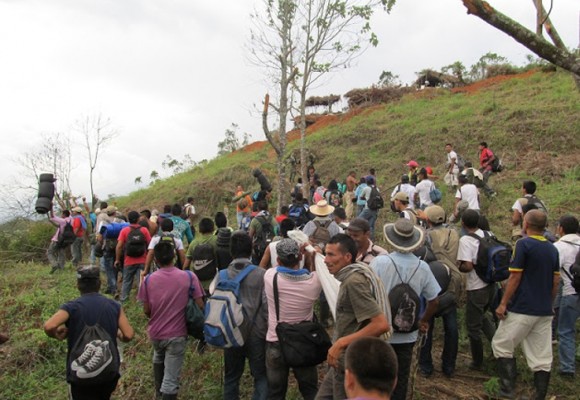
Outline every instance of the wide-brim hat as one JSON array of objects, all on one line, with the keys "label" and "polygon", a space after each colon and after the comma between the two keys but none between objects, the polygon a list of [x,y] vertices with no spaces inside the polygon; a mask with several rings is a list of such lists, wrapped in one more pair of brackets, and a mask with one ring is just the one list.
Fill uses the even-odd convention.
[{"label": "wide-brim hat", "polygon": [[334,209],[334,207],[329,205],[328,204],[326,200],[320,200],[317,204],[310,207],[309,210],[311,213],[317,216],[327,216],[333,213]]},{"label": "wide-brim hat", "polygon": [[403,253],[410,253],[422,246],[424,242],[425,236],[424,230],[415,225],[409,220],[404,218],[400,218],[394,223],[389,223],[383,226],[383,232],[387,242],[394,247],[396,251]]},{"label": "wide-brim hat", "polygon": [[74,207],[70,210],[73,212],[82,213],[82,208],[78,206]]}]

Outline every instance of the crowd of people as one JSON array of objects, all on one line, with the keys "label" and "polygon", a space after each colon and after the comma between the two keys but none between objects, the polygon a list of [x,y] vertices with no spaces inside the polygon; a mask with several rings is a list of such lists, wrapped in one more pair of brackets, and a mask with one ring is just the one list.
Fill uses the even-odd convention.
[{"label": "crowd of people", "polygon": [[[64,269],[64,249],[70,244],[81,297],[63,305],[44,325],[47,335],[68,341],[67,376],[73,399],[109,399],[119,379],[118,371],[103,384],[86,384],[79,375],[93,377],[115,364],[116,340],[129,341],[135,335],[121,305],[131,300],[132,287],[138,286],[137,298],[149,320],[147,330],[153,349],[153,369],[155,398],[176,399],[188,338],[186,311],[190,299],[203,312],[220,282],[235,283],[244,318],[239,328],[242,340],[237,345],[223,346],[224,368],[223,399],[238,399],[246,358],[253,378],[253,399],[285,399],[291,370],[303,399],[406,399],[413,380],[412,362],[417,346],[421,346],[417,362],[420,374],[430,379],[435,369],[432,353],[433,329],[438,319],[443,325],[442,374],[452,378],[456,372],[459,336],[458,311],[463,308],[471,356],[470,369],[481,370],[484,365],[484,338],[489,341],[498,366],[501,398],[516,398],[515,350],[520,344],[534,377],[534,399],[546,398],[553,363],[552,342],[558,341],[559,363],[558,373],[567,378],[575,375],[575,325],[580,313],[571,267],[577,261],[580,242],[578,218],[569,214],[559,217],[555,233],[548,230],[548,208],[535,194],[537,185],[528,179],[522,183],[522,195],[512,204],[512,245],[496,239],[480,204],[480,192],[492,199],[498,195],[489,185],[490,175],[502,169],[499,160],[483,141],[479,146],[479,169],[462,159],[449,143],[445,147],[447,161],[444,182],[454,194],[453,209],[447,212],[439,204],[441,196],[433,170],[412,160],[406,163],[408,171],[392,191],[385,207],[374,168],[358,180],[356,172],[351,170],[343,181],[331,179],[326,188],[312,165],[308,171],[308,184],[298,183],[292,192],[293,201],[276,216],[269,211],[270,191],[251,193],[238,186],[233,197],[236,207],[235,229],[229,226],[226,214],[219,212],[212,218],[197,216],[192,197],[183,205],[166,206],[161,214],[155,210],[130,211],[124,215],[115,207],[104,202],[93,213],[83,198],[84,209],[74,203],[70,210],[63,207],[59,218],[51,211],[49,219],[58,227],[48,250],[52,273]],[[332,344],[327,353],[325,378],[319,383],[318,365],[292,366],[285,358],[277,327],[282,323],[293,324],[317,319],[325,328],[333,326]],[[103,327],[107,339],[92,340],[79,352],[74,349],[86,326],[96,325]],[[377,216],[389,203],[397,219],[376,230]],[[92,229],[90,265],[81,264],[84,232]],[[203,337],[197,339],[196,352],[202,353],[210,348]],[[63,245],[65,226],[70,225],[75,238]],[[106,276],[105,296],[100,294],[101,273]],[[506,261],[488,252],[492,246],[499,255],[509,253]],[[335,292],[326,284],[330,279],[340,282]],[[379,231],[388,248],[375,244]],[[308,238],[305,243],[297,239],[296,232]]]}]

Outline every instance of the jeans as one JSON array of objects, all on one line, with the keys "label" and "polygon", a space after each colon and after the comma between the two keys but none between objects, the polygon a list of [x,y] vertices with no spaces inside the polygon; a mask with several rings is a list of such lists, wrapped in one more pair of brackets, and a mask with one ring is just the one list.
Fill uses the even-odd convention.
[{"label": "jeans", "polygon": [[237,219],[237,223],[238,229],[241,229],[242,227],[242,220],[245,216],[249,214],[248,212],[237,212],[236,215]]},{"label": "jeans", "polygon": [[[285,400],[288,384],[288,379],[290,367],[285,362],[281,352],[280,346],[278,342],[266,342],[266,361],[268,384],[268,400]],[[313,400],[317,394],[318,386],[318,374],[316,365],[311,367],[292,368],[301,394],[304,400]]]},{"label": "jeans", "polygon": [[[345,373],[343,367],[335,368],[329,367],[327,371],[323,381],[319,389],[315,399],[318,400],[325,400],[346,399],[347,397],[344,386],[345,377]],[[342,359],[345,357],[341,357]]]},{"label": "jeans", "polygon": [[65,259],[65,249],[59,247],[55,241],[51,241],[47,251],[47,256],[50,264],[53,269],[64,269]]},{"label": "jeans", "polygon": [[356,208],[356,216],[354,217],[359,217],[362,212],[364,209],[364,205],[358,205],[357,203]]},{"label": "jeans", "polygon": [[398,364],[398,369],[397,382],[390,400],[405,400],[406,398],[411,364],[415,342],[411,343],[391,344],[397,356]]},{"label": "jeans", "polygon": [[494,191],[488,184],[489,177],[494,173],[491,169],[487,169],[483,171],[481,171],[483,175],[483,184],[484,184],[482,188],[485,194],[489,196],[490,195],[494,193]]},{"label": "jeans", "polygon": [[239,383],[244,371],[246,358],[248,359],[250,370],[254,380],[254,392],[251,400],[266,400],[268,395],[268,383],[265,360],[265,339],[256,337],[251,332],[244,345],[238,348],[228,348],[224,349],[224,356],[225,372],[223,396],[224,400],[239,400]]},{"label": "jeans", "polygon": [[176,337],[163,340],[152,340],[154,350],[153,357],[153,364],[164,364],[164,373],[161,388],[161,393],[168,394],[177,394],[179,387],[179,379],[181,370],[185,356],[185,352],[187,341],[187,337]]},{"label": "jeans", "polygon": [[111,255],[104,255],[101,259],[107,278],[107,286],[106,293],[111,294],[115,294],[117,290],[117,285],[118,271],[116,267],[115,269],[114,263],[115,257],[112,253]]},{"label": "jeans", "polygon": [[118,377],[109,382],[104,382],[97,385],[86,385],[70,384],[69,391],[70,399],[75,400],[109,400],[112,394],[116,388],[119,377]]},{"label": "jeans", "polygon": [[[442,365],[442,370],[445,375],[450,376],[454,373],[458,349],[458,336],[457,313],[456,307],[452,307],[449,311],[439,317],[443,320],[444,334],[444,343],[441,357]],[[421,349],[419,361],[419,366],[424,374],[431,375],[433,371],[433,364],[431,351],[432,349],[432,341],[435,318],[432,318],[429,322],[429,329],[425,343]]]},{"label": "jeans", "polygon": [[375,225],[378,215],[378,210],[372,210],[368,208],[364,208],[363,212],[358,216],[365,219],[369,222],[370,228],[370,237],[372,241],[374,241]]},{"label": "jeans", "polygon": [[123,278],[122,285],[121,302],[125,302],[128,298],[131,291],[133,285],[133,281],[135,276],[140,277],[140,273],[144,268],[144,264],[136,264],[132,265],[126,266],[123,269]]},{"label": "jeans", "polygon": [[482,331],[489,341],[491,341],[495,332],[495,326],[487,314],[488,309],[490,312],[496,292],[496,284],[490,284],[487,286],[480,289],[467,291],[467,300],[465,316],[467,330],[469,338],[475,340],[481,340],[481,333]]},{"label": "jeans", "polygon": [[75,268],[77,268],[82,261],[82,252],[83,238],[81,237],[77,237],[71,246],[72,259],[72,263]]},{"label": "jeans", "polygon": [[577,319],[580,318],[580,297],[577,295],[569,295],[567,296],[562,296],[560,302],[560,310],[558,324],[558,335],[559,343],[558,347],[560,364],[560,372],[573,373],[575,372],[575,358],[576,352],[575,348],[576,332],[575,327]]}]

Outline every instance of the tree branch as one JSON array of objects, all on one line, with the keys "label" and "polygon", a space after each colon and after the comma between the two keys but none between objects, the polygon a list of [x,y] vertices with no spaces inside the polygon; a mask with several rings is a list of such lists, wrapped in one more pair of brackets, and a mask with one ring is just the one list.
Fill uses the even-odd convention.
[{"label": "tree branch", "polygon": [[266,137],[270,144],[276,152],[279,157],[281,155],[281,151],[278,145],[276,144],[268,127],[267,116],[268,118],[269,98],[269,94],[265,94],[264,106],[262,116],[262,124],[264,133]]}]

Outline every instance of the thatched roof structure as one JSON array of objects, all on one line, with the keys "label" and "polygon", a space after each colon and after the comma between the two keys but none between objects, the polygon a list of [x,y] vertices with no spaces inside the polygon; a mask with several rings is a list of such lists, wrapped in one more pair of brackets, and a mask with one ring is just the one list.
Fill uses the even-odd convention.
[{"label": "thatched roof structure", "polygon": [[331,95],[333,94],[326,96],[312,96],[305,100],[305,107],[320,106],[326,106],[330,108],[334,104],[340,100],[341,96],[339,95]]},{"label": "thatched roof structure", "polygon": [[386,103],[398,100],[405,94],[415,90],[414,88],[406,87],[378,87],[374,86],[370,88],[354,89],[343,95],[348,98],[348,102],[349,108],[372,105],[375,104]]},{"label": "thatched roof structure", "polygon": [[415,85],[418,87],[424,86],[429,87],[436,87],[441,86],[454,87],[464,85],[456,76],[445,74],[436,71],[430,70],[426,70],[421,74],[415,82]]},{"label": "thatched roof structure", "polygon": [[[306,116],[305,114],[305,119],[306,127],[308,127],[312,125],[316,122],[322,117],[326,115],[327,114],[307,114]],[[301,119],[300,115],[297,115],[293,120],[295,126],[297,129],[300,125],[300,119]]]}]

